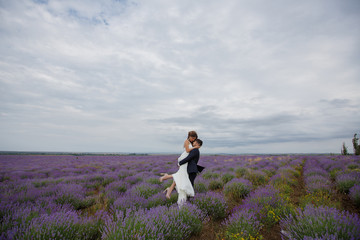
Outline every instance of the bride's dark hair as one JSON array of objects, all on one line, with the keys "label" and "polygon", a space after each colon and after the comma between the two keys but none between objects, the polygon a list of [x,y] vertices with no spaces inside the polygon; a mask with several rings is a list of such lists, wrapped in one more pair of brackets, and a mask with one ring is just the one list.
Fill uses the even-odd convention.
[{"label": "bride's dark hair", "polygon": [[198,136],[197,134],[196,131],[189,131],[188,134],[188,138],[191,137],[195,137],[197,140]]}]

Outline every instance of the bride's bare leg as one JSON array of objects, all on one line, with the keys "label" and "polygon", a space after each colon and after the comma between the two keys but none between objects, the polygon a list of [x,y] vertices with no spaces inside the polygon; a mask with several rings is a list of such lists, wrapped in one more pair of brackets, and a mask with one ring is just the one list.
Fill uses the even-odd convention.
[{"label": "bride's bare leg", "polygon": [[170,175],[166,173],[165,172],[164,176],[160,177],[159,180],[161,182],[163,182],[163,180],[168,180],[166,179],[172,178],[172,175]]},{"label": "bride's bare leg", "polygon": [[176,185],[175,181],[174,180],[171,186],[167,188],[166,198],[170,199],[171,194],[174,189]]}]

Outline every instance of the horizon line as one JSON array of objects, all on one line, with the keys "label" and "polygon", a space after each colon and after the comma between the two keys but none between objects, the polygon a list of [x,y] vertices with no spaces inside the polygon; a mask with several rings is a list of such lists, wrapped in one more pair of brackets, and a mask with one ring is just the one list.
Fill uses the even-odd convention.
[{"label": "horizon line", "polygon": [[[172,152],[106,152],[108,151],[102,152],[98,151],[100,152],[94,151],[96,152],[86,151],[6,151],[0,150],[0,155],[4,155],[8,154],[13,155],[29,154],[36,155],[36,154],[47,155],[53,154],[57,155],[175,155],[180,153]],[[310,153],[312,152],[304,153],[297,152],[289,153],[291,152],[283,153],[234,153],[218,152],[216,153],[202,153],[202,155],[341,155],[341,153]],[[347,154],[350,155],[354,155],[352,154]]]}]

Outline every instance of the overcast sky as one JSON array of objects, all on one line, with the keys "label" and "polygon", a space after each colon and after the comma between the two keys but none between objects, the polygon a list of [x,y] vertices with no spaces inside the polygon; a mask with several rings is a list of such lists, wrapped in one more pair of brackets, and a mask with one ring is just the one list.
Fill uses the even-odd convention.
[{"label": "overcast sky", "polygon": [[302,1],[280,0],[198,0],[169,1],[165,0],[100,0],[96,1],[52,0],[0,0],[0,151],[148,152],[166,152],[181,153],[183,142],[189,130],[196,130],[204,143],[201,153],[340,153],[343,141],[353,151],[351,140],[355,132],[360,134],[360,0],[308,0]]}]

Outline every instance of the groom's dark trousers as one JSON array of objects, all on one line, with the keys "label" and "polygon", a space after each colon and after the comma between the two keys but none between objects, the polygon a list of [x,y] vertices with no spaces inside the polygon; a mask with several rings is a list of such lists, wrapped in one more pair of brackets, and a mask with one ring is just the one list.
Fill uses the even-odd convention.
[{"label": "groom's dark trousers", "polygon": [[191,183],[194,189],[194,181],[197,175],[197,173],[189,173],[189,178]]},{"label": "groom's dark trousers", "polygon": [[182,164],[188,163],[187,170],[189,177],[191,183],[194,188],[194,181],[198,172],[197,164],[199,160],[200,154],[199,150],[200,149],[196,148],[192,150],[191,150],[188,156],[179,162],[179,165],[184,165]]}]

